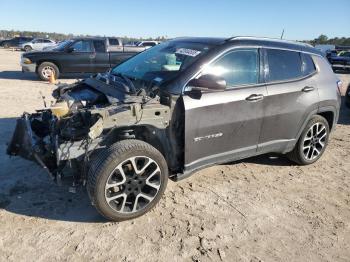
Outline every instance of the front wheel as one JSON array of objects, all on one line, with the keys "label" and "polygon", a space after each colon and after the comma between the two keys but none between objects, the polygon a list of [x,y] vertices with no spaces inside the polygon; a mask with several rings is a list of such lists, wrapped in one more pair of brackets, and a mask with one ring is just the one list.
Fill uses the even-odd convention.
[{"label": "front wheel", "polygon": [[327,147],[329,135],[329,125],[326,119],[320,115],[316,115],[311,118],[306,126],[303,131],[294,149],[287,155],[289,159],[301,165],[306,165],[311,164],[317,161],[322,155]]},{"label": "front wheel", "polygon": [[108,148],[101,151],[95,156],[93,156],[88,173],[88,178],[87,189],[92,203],[101,214],[108,219],[115,221],[121,221],[135,218],[140,216],[151,210],[160,200],[166,188],[168,177],[168,170],[166,162],[162,154],[156,149],[149,144],[138,140],[124,140],[114,144]]},{"label": "front wheel", "polygon": [[53,63],[49,62],[44,62],[40,64],[37,70],[37,73],[41,80],[48,81],[52,73],[53,75],[54,73],[55,79],[58,79],[59,77],[59,70],[57,66]]}]

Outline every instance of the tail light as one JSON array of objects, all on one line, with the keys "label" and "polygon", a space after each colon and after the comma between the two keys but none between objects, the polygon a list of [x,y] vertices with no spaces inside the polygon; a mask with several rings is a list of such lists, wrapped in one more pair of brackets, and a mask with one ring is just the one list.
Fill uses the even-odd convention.
[{"label": "tail light", "polygon": [[337,86],[339,94],[342,94],[342,89],[343,85],[342,81],[338,80],[337,82]]}]

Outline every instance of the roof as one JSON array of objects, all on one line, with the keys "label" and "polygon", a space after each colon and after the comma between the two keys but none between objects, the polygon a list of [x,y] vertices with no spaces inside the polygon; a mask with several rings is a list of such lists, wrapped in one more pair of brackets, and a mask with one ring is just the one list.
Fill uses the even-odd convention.
[{"label": "roof", "polygon": [[250,46],[248,45],[269,47],[287,49],[312,53],[322,55],[321,52],[310,45],[305,43],[294,41],[277,39],[262,37],[240,36],[227,38],[209,37],[188,37],[176,38],[172,41],[184,41],[201,43],[205,43],[211,45],[223,45],[229,43],[233,45],[243,45]]}]

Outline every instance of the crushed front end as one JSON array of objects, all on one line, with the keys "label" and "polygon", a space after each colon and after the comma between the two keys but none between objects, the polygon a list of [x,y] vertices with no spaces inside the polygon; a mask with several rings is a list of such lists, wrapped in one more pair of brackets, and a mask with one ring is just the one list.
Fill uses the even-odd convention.
[{"label": "crushed front end", "polygon": [[75,112],[64,117],[59,117],[54,114],[51,108],[46,110],[41,110],[33,114],[25,113],[17,120],[17,124],[11,141],[8,146],[7,153],[12,156],[18,156],[37,163],[46,170],[52,179],[58,179],[66,165],[72,166],[72,162],[77,167],[78,162],[84,162],[84,158],[92,148],[98,144],[99,140],[97,137],[102,134],[103,128],[102,117],[97,114],[93,115],[87,110],[79,111]]},{"label": "crushed front end", "polygon": [[74,170],[73,174],[75,182],[85,182],[85,173],[90,156],[95,150],[105,147],[119,139],[134,138],[133,126],[151,126],[158,130],[163,130],[169,125],[170,113],[169,106],[160,104],[159,97],[148,97],[144,91],[140,94],[132,94],[127,90],[123,90],[116,85],[105,80],[109,76],[100,76],[81,81],[71,85],[61,85],[53,93],[56,102],[48,108],[37,110],[34,114],[25,113],[19,118],[12,138],[7,149],[7,154],[11,156],[18,156],[35,162],[45,169],[53,180],[60,180],[66,169]]}]

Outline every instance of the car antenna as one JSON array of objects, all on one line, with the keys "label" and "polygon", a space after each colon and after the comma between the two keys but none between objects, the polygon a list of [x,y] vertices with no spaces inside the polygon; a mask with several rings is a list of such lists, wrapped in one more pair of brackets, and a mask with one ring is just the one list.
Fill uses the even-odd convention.
[{"label": "car antenna", "polygon": [[39,92],[43,100],[44,105],[45,109],[47,106],[45,98],[46,98],[42,93],[40,90]]},{"label": "car antenna", "polygon": [[284,33],[285,30],[283,28],[280,39],[283,39]]}]

